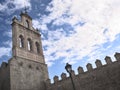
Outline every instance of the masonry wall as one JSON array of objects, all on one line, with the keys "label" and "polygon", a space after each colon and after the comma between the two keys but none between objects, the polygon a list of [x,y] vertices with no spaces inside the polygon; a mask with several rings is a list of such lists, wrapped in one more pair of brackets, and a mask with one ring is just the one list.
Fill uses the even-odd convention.
[{"label": "masonry wall", "polygon": [[[118,53],[116,59],[118,61],[112,62],[110,57],[107,56],[105,59],[107,64],[106,65],[102,65],[102,64],[99,59],[95,62],[97,67],[93,69],[91,64],[90,63],[86,65],[87,69],[87,70],[85,73],[82,67],[79,67],[78,69],[78,73],[80,74],[76,75],[75,74],[73,70],[72,72],[73,82],[74,82],[76,90],[120,90],[120,52],[118,56]],[[54,78],[54,83],[52,84],[51,85],[50,81],[49,79],[46,83],[47,87],[47,90],[73,90],[72,83],[71,84],[71,79],[69,77],[68,78],[64,72],[63,74],[62,72],[61,77],[62,78],[60,81],[58,76],[56,76]]]},{"label": "masonry wall", "polygon": [[10,76],[9,68],[9,64],[5,62],[3,62],[0,68],[0,90],[10,90],[10,81],[9,74]]},{"label": "masonry wall", "polygon": [[[64,73],[61,74],[61,79],[60,81],[58,76],[56,76],[54,78],[54,83],[50,83],[50,82],[49,78],[46,82],[46,80],[48,77],[47,67],[46,64],[44,64],[37,62],[21,58],[17,57],[13,57],[13,58],[9,60],[8,64],[4,62],[2,64],[0,68],[0,90],[73,90],[73,89],[70,77],[66,77],[68,76]],[[80,73],[76,75],[73,70],[71,73],[72,73],[73,81],[75,85],[76,90],[120,90],[120,53],[116,53],[115,55],[116,61],[112,62],[111,58],[107,56],[105,58],[106,64],[104,65],[103,66],[100,60],[96,60],[95,65],[96,63],[96,68],[93,68],[91,64],[89,63],[86,65],[87,69],[88,70],[84,72],[83,68],[82,67],[78,67],[78,73]]]},{"label": "masonry wall", "polygon": [[10,62],[10,82],[11,90],[45,90],[45,82],[43,81],[47,80],[45,79],[49,77],[47,75],[48,71],[47,73],[47,68],[46,64],[44,64],[37,62],[21,58],[16,57],[16,59],[14,56]]}]

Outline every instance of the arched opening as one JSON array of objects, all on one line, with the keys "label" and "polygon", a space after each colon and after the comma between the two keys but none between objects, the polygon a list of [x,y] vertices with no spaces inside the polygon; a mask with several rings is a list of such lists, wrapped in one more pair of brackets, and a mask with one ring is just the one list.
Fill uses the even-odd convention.
[{"label": "arched opening", "polygon": [[22,48],[24,47],[24,39],[22,35],[20,35],[19,38],[19,47]]},{"label": "arched opening", "polygon": [[31,39],[28,39],[27,46],[28,46],[28,50],[31,51],[32,51],[32,43]]},{"label": "arched opening", "polygon": [[29,27],[29,22],[30,21],[26,20],[25,25],[28,29]]},{"label": "arched opening", "polygon": [[36,42],[36,47],[37,53],[40,53],[40,46],[38,42]]}]

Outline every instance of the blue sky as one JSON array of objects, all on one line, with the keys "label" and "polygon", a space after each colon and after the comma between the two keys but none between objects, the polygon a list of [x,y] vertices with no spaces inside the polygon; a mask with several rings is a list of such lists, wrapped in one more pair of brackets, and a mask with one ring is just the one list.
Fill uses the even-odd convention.
[{"label": "blue sky", "polygon": [[34,27],[39,29],[41,33],[42,37],[42,41],[45,58],[46,62],[48,65],[49,75],[51,79],[52,79],[54,75],[56,75],[60,76],[62,72],[66,72],[64,68],[67,62],[73,65],[73,68],[76,72],[77,68],[77,67],[82,66],[86,71],[86,67],[85,67],[87,63],[92,63],[92,64],[94,68],[96,67],[94,63],[96,59],[100,59],[104,65],[105,63],[104,59],[106,55],[111,56],[112,59],[115,60],[113,56],[115,52],[120,52],[120,0],[0,0],[0,43],[0,63],[4,61],[7,62],[7,60],[11,57],[12,57],[11,51],[12,47],[11,34],[12,36],[11,29],[11,19],[15,16],[18,18],[20,18],[19,14],[23,11],[25,6],[27,7],[29,15],[33,18],[33,25]]}]

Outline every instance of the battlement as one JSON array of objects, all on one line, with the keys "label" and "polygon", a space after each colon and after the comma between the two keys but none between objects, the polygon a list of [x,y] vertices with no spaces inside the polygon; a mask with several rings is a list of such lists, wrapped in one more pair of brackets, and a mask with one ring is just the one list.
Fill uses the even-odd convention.
[{"label": "battlement", "polygon": [[[113,62],[111,58],[112,57],[106,56],[105,59],[106,64],[104,66],[101,61],[102,60],[96,59],[95,63],[96,67],[97,68],[93,68],[91,63],[89,63],[86,65],[87,71],[84,71],[83,67],[79,66],[77,70],[78,71],[78,75],[77,73],[76,75],[73,69],[72,74],[73,78],[77,78],[79,75],[80,77],[87,76],[88,75],[89,77],[88,73],[89,74],[93,72],[97,72],[96,71],[102,70],[107,67],[109,68],[110,67],[114,65],[119,64],[120,60],[120,53],[116,52],[114,56],[116,60],[116,61]],[[69,75],[68,77],[66,73],[62,73],[61,75],[61,79],[60,81],[58,76],[54,76],[53,79],[54,82],[52,84],[50,79],[49,78],[46,82],[46,83],[48,86],[60,83],[63,81],[64,81],[70,78]]]},{"label": "battlement", "polygon": [[4,69],[8,67],[8,63],[6,62],[2,62],[1,67],[0,65],[0,69]]}]

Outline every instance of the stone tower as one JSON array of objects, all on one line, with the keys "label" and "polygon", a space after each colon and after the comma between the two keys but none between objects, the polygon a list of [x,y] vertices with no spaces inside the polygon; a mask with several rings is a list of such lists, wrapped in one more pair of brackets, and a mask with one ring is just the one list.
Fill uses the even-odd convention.
[{"label": "stone tower", "polygon": [[14,57],[18,57],[27,59],[33,61],[39,62],[44,64],[45,63],[43,53],[42,47],[40,34],[38,30],[34,29],[32,25],[32,18],[26,13],[21,13],[21,21],[18,21],[17,18],[14,17],[13,19],[12,28],[12,36],[13,46],[12,51],[13,51],[12,53]]},{"label": "stone tower", "polygon": [[38,30],[33,28],[32,23],[32,18],[25,12],[20,14],[21,18],[21,20],[18,20],[15,16],[12,20],[12,43],[13,41],[12,48],[12,57],[9,61],[7,65],[7,63],[3,63],[1,68],[5,68],[4,69],[0,71],[2,73],[0,77],[0,84],[4,84],[2,85],[0,85],[0,90],[45,90],[45,82],[48,78],[48,73],[47,66],[45,63],[42,47],[41,40],[41,36]]}]

